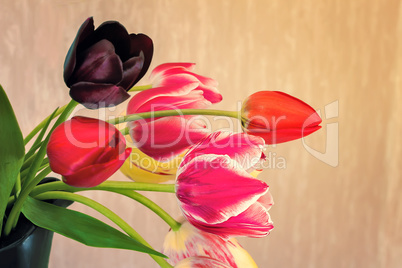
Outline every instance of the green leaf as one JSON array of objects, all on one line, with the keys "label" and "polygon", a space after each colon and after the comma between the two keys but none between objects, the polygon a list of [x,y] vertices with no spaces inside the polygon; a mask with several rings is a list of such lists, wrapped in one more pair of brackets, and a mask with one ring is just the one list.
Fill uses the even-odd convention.
[{"label": "green leaf", "polygon": [[17,180],[19,172],[23,162],[25,151],[22,134],[11,105],[5,92],[0,84],[0,233],[1,235],[2,226],[6,208],[8,200],[11,194],[13,187]]},{"label": "green leaf", "polygon": [[22,211],[25,216],[36,225],[75,240],[89,246],[107,248],[114,248],[134,250],[166,258],[164,255],[144,245],[114,228],[97,219],[82,213],[64,208],[28,197],[23,206]]}]

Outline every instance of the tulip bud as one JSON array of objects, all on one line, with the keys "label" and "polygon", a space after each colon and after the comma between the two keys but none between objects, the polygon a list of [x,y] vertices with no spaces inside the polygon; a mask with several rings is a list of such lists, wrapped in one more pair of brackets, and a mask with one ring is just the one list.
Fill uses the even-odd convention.
[{"label": "tulip bud", "polygon": [[124,136],[112,125],[103,121],[97,119],[82,117],[73,117],[72,119],[64,122],[57,127],[51,135],[47,148],[47,152],[50,168],[55,172],[62,175],[64,183],[77,187],[93,187],[101,183],[107,179],[119,169],[131,152],[131,148],[126,148]]},{"label": "tulip bud", "polygon": [[300,100],[283,92],[273,91],[261,91],[253,94],[244,101],[241,112],[242,118],[242,126],[245,132],[252,135],[258,136],[263,138],[267,144],[277,144],[301,138],[310,134],[321,128],[320,124],[322,120],[312,107]]},{"label": "tulip bud", "polygon": [[[252,258],[247,251],[242,248],[235,238],[228,240],[223,239],[219,236],[199,230],[193,226],[188,222],[184,222],[178,231],[170,230],[165,238],[163,246],[163,253],[169,257],[168,262],[176,267],[199,267],[197,266],[177,266],[179,262],[182,263],[189,261],[181,261],[193,257],[202,257],[200,256],[211,258],[229,267],[238,268],[252,268],[257,266]],[[215,266],[202,266],[200,267],[215,267]]]}]

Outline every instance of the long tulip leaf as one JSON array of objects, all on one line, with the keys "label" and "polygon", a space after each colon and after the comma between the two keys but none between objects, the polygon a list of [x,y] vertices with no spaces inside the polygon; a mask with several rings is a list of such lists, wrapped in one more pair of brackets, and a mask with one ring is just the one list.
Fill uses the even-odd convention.
[{"label": "long tulip leaf", "polygon": [[17,181],[19,172],[23,162],[25,151],[22,134],[18,123],[11,105],[7,96],[0,84],[0,233],[1,235],[2,225],[5,214],[6,207],[13,188]]},{"label": "long tulip leaf", "polygon": [[54,205],[28,197],[23,206],[22,211],[27,218],[36,225],[60,234],[67,237],[89,246],[107,248],[115,248],[132,250],[151,254],[162,257],[166,257],[164,255],[144,245],[114,228],[106,224],[99,220],[85,214],[79,212]]}]

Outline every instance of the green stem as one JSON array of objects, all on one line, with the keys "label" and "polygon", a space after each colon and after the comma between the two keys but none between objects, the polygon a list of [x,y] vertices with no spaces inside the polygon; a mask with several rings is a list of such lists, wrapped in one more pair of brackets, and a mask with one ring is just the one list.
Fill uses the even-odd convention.
[{"label": "green stem", "polygon": [[153,88],[152,87],[152,84],[149,85],[135,86],[131,88],[128,92],[132,92],[143,91],[149,89]]},{"label": "green stem", "polygon": [[[35,155],[34,155],[31,157],[25,162],[24,163],[20,170],[21,173],[28,169],[29,171],[30,166],[31,166],[34,159],[35,159]],[[49,163],[49,159],[48,158],[44,158],[41,163],[40,166],[40,167],[44,167],[43,166],[48,164]]]},{"label": "green stem", "polygon": [[[35,197],[40,200],[51,199],[64,199],[73,201],[81,203],[97,211],[108,218],[118,226],[131,237],[135,239],[146,246],[152,248],[147,241],[143,238],[128,224],[120,217],[115,213],[106,207],[99,203],[87,197],[86,197],[72,193],[55,191],[56,192],[47,192],[41,194]],[[163,258],[149,254],[161,267],[173,267],[165,261]]]},{"label": "green stem", "polygon": [[18,197],[21,191],[21,177],[19,172],[17,178],[17,179],[14,185],[12,195],[16,198]]},{"label": "green stem", "polygon": [[141,194],[138,193],[134,191],[128,190],[114,190],[113,192],[123,195],[124,195],[142,204],[148,208],[156,214],[163,220],[168,224],[173,231],[177,231],[180,229],[181,223],[178,222],[169,214],[158,205],[154,202]]},{"label": "green stem", "polygon": [[112,181],[107,181],[97,186],[89,188],[79,188],[68,185],[60,181],[55,182],[51,182],[39,185],[38,185],[31,191],[31,195],[33,196],[49,191],[63,191],[74,192],[90,190],[103,190],[107,191],[124,190],[151,191],[162,192],[175,193],[175,184],[158,184],[150,183],[134,182]]},{"label": "green stem", "polygon": [[7,205],[7,209],[9,209],[14,203],[16,199],[17,198],[13,195],[14,196],[10,196],[8,199]]},{"label": "green stem", "polygon": [[53,113],[48,117],[48,121],[44,124],[35,141],[32,145],[31,149],[27,152],[25,157],[24,160],[24,161],[28,159],[33,155],[35,154],[35,152],[38,148],[40,149],[43,144],[43,138],[50,124],[58,110],[58,109],[59,108],[55,109]]},{"label": "green stem", "polygon": [[206,115],[223,116],[232,117],[240,120],[240,112],[238,111],[211,110],[206,109],[179,109],[175,110],[170,110],[156,111],[140,113],[123,116],[106,121],[112,124],[117,124],[149,118],[156,118],[169,116],[188,115]]},{"label": "green stem", "polygon": [[[50,118],[53,115],[50,115],[47,117],[40,123],[25,137],[24,142],[25,145],[41,130]],[[60,108],[59,108],[53,116],[56,117],[62,113],[66,108],[69,105],[67,104]]]},{"label": "green stem", "polygon": [[125,128],[120,130],[120,131],[122,134],[123,135],[128,135],[129,133],[129,129],[130,128],[126,127]]},{"label": "green stem", "polygon": [[36,154],[31,155],[28,159],[27,158],[24,162],[20,170],[21,171],[22,171],[30,167],[32,164],[36,156]]},{"label": "green stem", "polygon": [[155,203],[149,199],[142,195],[133,191],[133,190],[146,191],[153,191],[175,193],[175,184],[155,184],[151,183],[129,182],[111,181],[107,181],[97,186],[90,188],[79,188],[70,186],[60,181],[56,182],[50,182],[45,184],[37,185],[31,192],[31,196],[35,196],[46,192],[53,191],[61,191],[76,192],[92,190],[100,190],[113,192],[121,194],[131,198],[139,202],[149,208],[165,221],[173,230],[176,230],[182,225],[175,220],[165,211]]},{"label": "green stem", "polygon": [[[27,176],[30,170],[29,168],[22,170],[20,173],[22,183],[25,183],[26,176]],[[49,166],[48,162],[49,164],[48,158],[44,158],[40,166],[37,171],[38,172]]]},{"label": "green stem", "polygon": [[9,235],[13,227],[14,226],[15,226],[17,221],[24,202],[34,187],[51,172],[51,171],[50,167],[47,167],[40,173],[22,190],[13,207],[11,211],[4,227],[4,233],[6,236]]},{"label": "green stem", "polygon": [[37,143],[32,145],[32,146],[29,150],[25,155],[24,162],[28,160],[33,155],[34,155],[37,150],[42,146],[43,142],[44,141],[41,141]]}]

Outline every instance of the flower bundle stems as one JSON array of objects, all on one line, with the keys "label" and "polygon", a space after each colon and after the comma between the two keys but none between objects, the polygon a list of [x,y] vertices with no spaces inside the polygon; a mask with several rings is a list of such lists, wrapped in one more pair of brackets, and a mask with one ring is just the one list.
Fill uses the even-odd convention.
[{"label": "flower bundle stems", "polygon": [[51,171],[50,167],[47,167],[41,172],[24,188],[22,190],[11,210],[8,218],[4,227],[4,233],[5,235],[9,235],[11,231],[16,225],[23,205],[25,200],[28,196],[33,188],[43,179],[48,175]]},{"label": "flower bundle stems", "polygon": [[[148,247],[152,249],[148,242],[140,235],[128,224],[124,220],[111,210],[99,203],[87,197],[73,193],[60,191],[47,191],[49,192],[42,193],[34,197],[40,200],[57,199],[63,199],[81,203],[97,211],[112,221],[131,237],[135,239],[143,244]],[[150,254],[149,255],[162,267],[173,267],[165,261],[163,258]]]},{"label": "flower bundle stems", "polygon": [[156,184],[152,183],[130,182],[111,181],[107,181],[97,186],[89,188],[79,188],[70,186],[60,181],[43,184],[37,186],[30,192],[33,197],[40,196],[44,193],[51,191],[52,192],[59,191],[76,192],[98,190],[113,192],[126,196],[142,204],[150,209],[160,217],[174,230],[178,229],[181,225],[172,217],[158,205],[146,197],[134,191],[134,190],[141,191],[149,191],[158,192],[175,193],[175,184]]},{"label": "flower bundle stems", "polygon": [[171,229],[175,231],[179,229],[180,229],[181,223],[178,222],[158,205],[157,204],[141,194],[138,193],[134,191],[126,190],[114,190],[113,192],[121,194],[133,199],[142,204],[148,208],[156,214],[169,225]]},{"label": "flower bundle stems", "polygon": [[21,192],[17,198],[15,203],[11,210],[8,218],[5,224],[3,233],[7,236],[16,225],[24,202],[34,187],[51,172],[50,168],[46,163],[46,167],[36,176],[37,172],[41,169],[43,160],[46,154],[46,146],[49,141],[50,137],[50,133],[60,124],[66,120],[78,103],[72,100],[62,110],[60,115],[47,136],[43,141],[39,141],[43,138],[45,130],[49,125],[51,120],[57,115],[57,109],[46,119],[41,122],[43,123],[32,136],[32,137],[23,141],[28,141],[40,130],[42,131],[35,142],[37,144],[41,142],[42,145],[40,146],[38,151],[35,155],[29,167],[26,168],[27,172],[26,177],[20,179],[15,182],[21,184],[22,179],[26,182],[23,186],[18,185],[13,188],[17,188],[21,187]]}]

